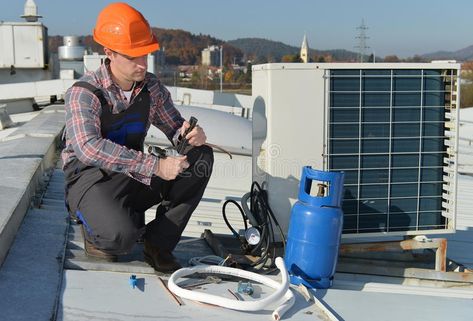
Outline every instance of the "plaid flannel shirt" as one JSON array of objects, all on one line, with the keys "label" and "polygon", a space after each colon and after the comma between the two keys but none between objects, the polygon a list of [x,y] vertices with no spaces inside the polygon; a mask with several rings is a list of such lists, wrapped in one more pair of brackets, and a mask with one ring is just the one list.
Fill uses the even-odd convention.
[{"label": "plaid flannel shirt", "polygon": [[[149,186],[153,174],[157,171],[159,160],[154,156],[122,146],[102,137],[100,116],[102,107],[98,98],[91,92],[85,88],[73,86],[67,90],[65,97],[66,124],[65,128],[65,147],[62,152],[63,168],[76,158],[85,164],[124,173]],[[109,67],[108,59],[96,72],[88,72],[80,80],[88,82],[96,87],[101,88],[110,106],[113,106],[112,113],[118,113],[126,109],[132,104],[134,99],[146,85],[150,93],[151,102],[149,119],[146,128],[146,133],[151,124],[158,128],[172,141],[184,120],[173,104],[170,93],[161,83],[154,74],[147,73],[144,80],[135,87],[129,103],[126,99],[122,91],[112,80]]]}]

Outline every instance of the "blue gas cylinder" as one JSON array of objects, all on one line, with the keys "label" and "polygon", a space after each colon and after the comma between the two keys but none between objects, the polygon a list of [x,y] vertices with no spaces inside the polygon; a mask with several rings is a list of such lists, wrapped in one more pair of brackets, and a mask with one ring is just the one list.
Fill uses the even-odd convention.
[{"label": "blue gas cylinder", "polygon": [[[315,170],[308,166],[303,167],[299,190],[298,201],[294,204],[291,213],[284,260],[290,276],[291,283],[297,285],[301,283],[310,288],[327,288],[331,286],[336,267],[343,222],[343,213],[341,207],[343,195],[344,172],[328,172]],[[312,193],[317,195],[311,196],[311,190],[313,180],[324,184],[319,184],[319,193]]]}]

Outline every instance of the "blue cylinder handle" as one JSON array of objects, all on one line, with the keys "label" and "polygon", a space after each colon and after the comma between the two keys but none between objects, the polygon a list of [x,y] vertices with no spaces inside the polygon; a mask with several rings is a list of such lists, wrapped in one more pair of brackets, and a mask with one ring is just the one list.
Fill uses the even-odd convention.
[{"label": "blue cylinder handle", "polygon": [[[315,206],[322,206],[341,207],[343,196],[344,172],[337,172],[321,171],[313,169],[311,166],[303,166],[299,190],[299,199],[303,202],[311,204]],[[320,197],[318,196],[311,196],[310,191],[313,180],[328,182],[329,188],[329,192],[327,196]]]}]

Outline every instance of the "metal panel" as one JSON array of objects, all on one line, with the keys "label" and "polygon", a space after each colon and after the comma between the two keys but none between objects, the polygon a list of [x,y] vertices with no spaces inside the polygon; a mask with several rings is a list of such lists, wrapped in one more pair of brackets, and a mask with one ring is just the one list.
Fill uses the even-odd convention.
[{"label": "metal panel", "polygon": [[14,49],[14,66],[17,68],[42,68],[45,66],[44,53],[43,25],[13,25]]},{"label": "metal panel", "polygon": [[0,43],[2,44],[0,47],[0,68],[9,68],[14,64],[13,43],[13,29],[12,25],[4,24],[0,24]]},{"label": "metal panel", "polygon": [[253,153],[254,157],[253,180],[264,181],[263,185],[268,191],[268,198],[275,215],[284,231],[287,231],[291,208],[297,198],[297,188],[299,183],[302,166],[309,165],[318,168],[323,168],[324,131],[325,113],[324,115],[325,92],[324,70],[315,68],[314,64],[272,64],[253,69],[253,95],[255,102],[253,109]]}]

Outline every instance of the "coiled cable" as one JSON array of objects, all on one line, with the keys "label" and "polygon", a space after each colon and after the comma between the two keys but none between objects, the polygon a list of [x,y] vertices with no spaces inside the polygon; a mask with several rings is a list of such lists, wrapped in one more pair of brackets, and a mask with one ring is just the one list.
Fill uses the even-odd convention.
[{"label": "coiled cable", "polygon": [[[250,254],[260,258],[256,261],[251,263],[251,267],[259,269],[265,266],[271,257],[276,257],[276,243],[273,223],[277,228],[282,239],[283,249],[285,251],[285,239],[284,234],[275,216],[268,203],[267,194],[255,180],[251,186],[250,192],[242,197],[242,202],[241,206],[234,200],[228,200],[223,204],[222,211],[223,218],[227,226],[235,237],[242,243],[244,249]],[[244,223],[245,232],[248,228],[247,220],[254,227],[258,229],[260,233],[260,242],[254,246],[249,246],[246,242],[231,225],[227,219],[226,208],[230,203],[236,206],[240,212]],[[246,201],[249,201],[249,208]]]}]

